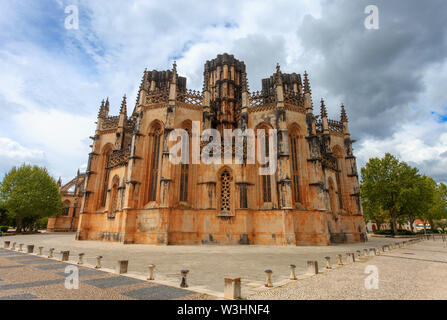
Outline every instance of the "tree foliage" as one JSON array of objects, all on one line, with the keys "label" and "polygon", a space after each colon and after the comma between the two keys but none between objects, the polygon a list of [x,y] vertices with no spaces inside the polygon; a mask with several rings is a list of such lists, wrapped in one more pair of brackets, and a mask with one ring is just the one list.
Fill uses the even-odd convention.
[{"label": "tree foliage", "polygon": [[46,169],[37,166],[23,165],[20,168],[15,167],[9,172],[5,176],[0,186],[0,201],[9,214],[15,219],[17,227],[17,232],[36,228],[36,223],[39,219],[53,215],[62,211],[63,206],[60,193],[56,182],[48,173]]},{"label": "tree foliage", "polygon": [[366,217],[373,221],[379,216],[379,221],[385,217],[390,220],[394,234],[397,232],[397,224],[403,220],[408,221],[412,224],[416,218],[425,217],[432,217],[434,213],[439,211],[434,206],[437,189],[437,184],[433,179],[419,174],[418,169],[411,166],[388,153],[382,159],[376,158],[372,158],[361,171],[361,179],[362,177],[361,189],[362,197],[365,208]]}]

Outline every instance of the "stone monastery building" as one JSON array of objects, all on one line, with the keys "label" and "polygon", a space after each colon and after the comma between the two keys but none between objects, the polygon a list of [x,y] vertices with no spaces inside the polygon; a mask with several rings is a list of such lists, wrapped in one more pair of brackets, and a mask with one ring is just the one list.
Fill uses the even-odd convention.
[{"label": "stone monastery building", "polygon": [[[205,63],[203,92],[187,90],[186,78],[178,76],[175,63],[172,71],[144,71],[135,108],[129,115],[125,96],[118,116],[109,116],[109,100],[101,104],[86,174],[76,238],[80,240],[98,240],[157,245],[202,244],[328,245],[332,243],[366,241],[366,230],[362,214],[357,168],[345,110],[342,105],[340,121],[328,119],[324,100],[319,115],[314,114],[310,85],[308,75],[282,73],[279,66],[273,75],[262,81],[262,91],[250,93],[248,84],[245,64],[227,53]],[[191,138],[192,126],[198,120],[202,131],[213,128],[222,132],[226,129],[259,129],[277,129],[277,169],[275,174],[264,176],[258,174],[259,163],[253,164],[172,164],[169,160],[169,149],[177,142],[169,142],[168,135],[174,129],[186,129]],[[208,142],[201,142],[200,147],[205,147]]]}]

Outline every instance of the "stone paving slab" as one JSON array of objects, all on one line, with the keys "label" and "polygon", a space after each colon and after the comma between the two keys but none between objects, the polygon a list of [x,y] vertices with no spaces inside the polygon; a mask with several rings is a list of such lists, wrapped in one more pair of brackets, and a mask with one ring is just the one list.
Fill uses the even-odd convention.
[{"label": "stone paving slab", "polygon": [[28,255],[22,255],[20,256],[6,257],[6,259],[15,261],[22,260],[43,259],[41,258],[36,256]]},{"label": "stone paving slab", "polygon": [[37,259],[39,260],[35,259],[37,260],[30,260],[22,261],[18,261],[18,263],[25,265],[31,265],[46,264],[50,264],[55,262],[51,260]]},{"label": "stone paving slab", "polygon": [[175,299],[182,298],[191,294],[188,291],[170,287],[164,286],[153,286],[151,287],[147,287],[123,293],[123,295],[131,297],[138,300],[156,300]]},{"label": "stone paving slab", "polygon": [[135,284],[140,282],[140,280],[135,279],[121,276],[117,276],[117,277],[108,278],[104,278],[89,280],[85,281],[86,284],[102,289],[110,288],[120,286]]},{"label": "stone paving slab", "polygon": [[32,282],[25,283],[11,284],[0,285],[0,291],[5,290],[19,289],[35,287],[49,286],[50,285],[64,283],[66,279],[56,279],[52,280],[48,280]]},{"label": "stone paving slab", "polygon": [[14,295],[2,297],[0,297],[0,300],[34,300],[38,298],[37,296],[30,294],[17,294],[19,295]]},{"label": "stone paving slab", "polygon": [[[42,270],[54,270],[65,269],[67,265],[65,264],[60,263],[58,264],[50,264],[38,265],[32,266],[35,268]],[[52,262],[54,262],[53,260]]]},{"label": "stone paving slab", "polygon": [[[100,271],[99,271],[92,269],[79,269],[79,274],[78,272],[79,277],[86,277],[97,276],[101,276],[103,277],[108,275],[110,274]],[[64,272],[57,272],[56,274],[64,277],[68,275]]]},{"label": "stone paving slab", "polygon": [[23,266],[24,265],[13,265],[11,266],[0,266],[0,269],[8,269],[19,268]]}]

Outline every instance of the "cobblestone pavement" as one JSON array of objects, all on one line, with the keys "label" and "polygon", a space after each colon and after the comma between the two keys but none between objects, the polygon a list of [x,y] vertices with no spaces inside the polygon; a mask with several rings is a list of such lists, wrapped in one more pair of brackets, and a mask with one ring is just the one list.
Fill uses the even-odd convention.
[{"label": "cobblestone pavement", "polygon": [[223,297],[224,277],[242,278],[242,289],[243,297],[250,295],[263,287],[265,277],[264,270],[269,269],[274,270],[273,279],[274,285],[283,285],[289,281],[289,265],[294,263],[297,267],[296,271],[298,275],[305,273],[307,260],[317,260],[320,265],[324,265],[326,256],[330,256],[334,261],[339,253],[345,257],[347,252],[353,252],[406,239],[372,238],[367,243],[344,244],[328,246],[292,246],[288,247],[268,246],[215,246],[211,245],[175,246],[125,245],[118,243],[95,241],[76,241],[74,233],[43,233],[45,234],[12,236],[0,238],[0,245],[6,240],[20,244],[34,244],[36,248],[43,246],[46,254],[49,248],[55,248],[55,253],[64,250],[70,250],[70,260],[75,262],[79,253],[85,253],[84,261],[91,264],[95,264],[95,257],[99,255],[103,256],[103,266],[114,270],[117,260],[129,260],[129,274],[144,278],[147,274],[148,264],[156,264],[156,282],[178,287],[180,280],[180,270],[185,269],[190,270],[188,277],[191,290],[197,292],[219,297]]},{"label": "cobblestone pavement", "polygon": [[[129,277],[122,276],[93,269],[75,266],[43,257],[8,250],[0,249],[0,300],[153,300],[186,299],[190,300],[201,299],[210,299],[211,297],[186,290],[153,283]],[[79,288],[70,290],[65,287],[66,278],[72,274],[69,270],[65,271],[67,267],[78,268],[79,280]]]},{"label": "cobblestone pavement", "polygon": [[[382,300],[386,299],[415,300],[447,299],[447,250],[446,243],[439,239],[435,241],[429,240],[407,247],[386,252],[380,255],[367,258],[360,262],[348,265],[301,280],[295,281],[282,287],[260,292],[247,298],[249,299],[282,299],[305,300],[309,299],[340,300]],[[366,266],[376,266],[378,273],[378,289],[365,289],[365,280],[371,275],[370,271],[366,273]]]}]

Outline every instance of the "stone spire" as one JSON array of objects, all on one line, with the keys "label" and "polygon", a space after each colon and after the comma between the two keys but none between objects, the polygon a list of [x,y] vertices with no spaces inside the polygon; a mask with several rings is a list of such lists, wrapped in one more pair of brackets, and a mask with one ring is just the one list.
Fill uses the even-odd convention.
[{"label": "stone spire", "polygon": [[321,117],[323,118],[327,118],[327,109],[325,105],[324,99],[322,97],[321,102]]},{"label": "stone spire", "polygon": [[98,118],[105,118],[106,116],[105,102],[106,101],[102,100],[99,111],[98,116]]},{"label": "stone spire", "polygon": [[127,98],[125,94],[123,97],[123,99],[120,110],[120,115],[123,114],[127,116]]},{"label": "stone spire", "polygon": [[110,108],[110,104],[108,96],[105,103],[105,117],[108,117],[109,112]]},{"label": "stone spire", "polygon": [[304,93],[311,93],[311,90],[309,81],[307,71],[305,71],[304,76]]},{"label": "stone spire", "polygon": [[277,85],[282,85],[282,73],[280,68],[280,64],[278,63],[277,62],[276,71],[276,72],[274,76],[274,83]]},{"label": "stone spire", "polygon": [[347,114],[345,108],[345,107],[342,103],[341,108],[341,122],[348,122],[348,119]]},{"label": "stone spire", "polygon": [[177,66],[176,61],[174,61],[173,66],[172,73],[173,71],[172,83],[175,84],[176,84],[177,80]]}]

